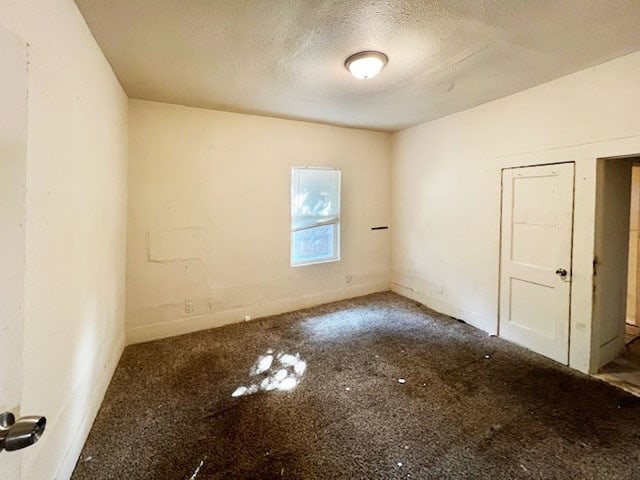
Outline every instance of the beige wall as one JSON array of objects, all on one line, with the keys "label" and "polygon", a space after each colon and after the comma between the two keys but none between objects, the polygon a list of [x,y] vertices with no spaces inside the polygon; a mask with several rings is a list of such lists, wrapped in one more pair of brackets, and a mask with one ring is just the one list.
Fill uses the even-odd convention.
[{"label": "beige wall", "polygon": [[[640,153],[640,54],[634,54],[464,112],[397,133],[391,138],[386,134],[133,100],[129,102],[129,141],[127,141],[127,99],[72,1],[8,0],[0,3],[0,24],[29,44],[26,215],[22,413],[45,414],[50,422],[41,442],[23,453],[22,477],[32,479],[68,478],[124,345],[125,243],[128,234],[127,335],[132,343],[243,320],[244,315],[261,316],[389,288],[390,232],[393,237],[392,286],[397,291],[491,332],[497,324],[500,168],[561,161],[576,161],[576,195],[571,340],[571,366],[586,371],[596,362],[589,354],[591,344],[598,345],[598,326],[591,324],[591,303],[596,157]],[[342,261],[299,268],[289,268],[289,177],[291,165],[337,166],[343,169]],[[129,151],[129,225],[126,233],[127,147]],[[390,197],[394,204],[391,231],[370,231],[371,227],[390,223]],[[392,197],[389,191],[390,157]]]},{"label": "beige wall", "polygon": [[572,305],[570,365],[584,371],[592,370],[599,360],[590,355],[591,347],[599,348],[600,335],[597,322],[592,326],[592,265],[593,255],[596,158],[640,153],[640,53],[635,53],[490,103],[394,134],[392,144],[392,288],[438,310],[465,320],[486,331],[495,332],[497,327],[500,199],[500,171],[505,167],[569,161],[576,162]]},{"label": "beige wall", "polygon": [[[258,317],[389,288],[389,230],[372,231],[371,227],[389,224],[389,134],[248,115],[220,112],[131,99],[129,107],[129,210],[127,281],[127,325],[129,342],[137,342],[240,321],[247,315]],[[290,169],[294,165],[342,167],[342,258],[339,262],[293,268],[289,266],[289,219]]]},{"label": "beige wall", "polygon": [[47,431],[38,444],[24,451],[22,478],[50,480],[68,478],[123,347],[124,333],[124,296],[126,208],[127,99],[74,3],[66,0],[7,0],[0,3],[0,24],[28,42],[28,120],[27,135],[25,283],[23,371],[21,413],[47,415]]},{"label": "beige wall", "polygon": [[[0,77],[0,230],[2,237],[2,247],[0,251],[0,350],[2,357],[0,364],[0,412],[10,411],[16,413],[20,410],[22,387],[22,360],[24,320],[25,239],[26,195],[27,97],[27,47],[25,42],[0,25],[0,63],[2,70]],[[21,478],[21,453],[0,456],[0,478],[6,479]]]}]

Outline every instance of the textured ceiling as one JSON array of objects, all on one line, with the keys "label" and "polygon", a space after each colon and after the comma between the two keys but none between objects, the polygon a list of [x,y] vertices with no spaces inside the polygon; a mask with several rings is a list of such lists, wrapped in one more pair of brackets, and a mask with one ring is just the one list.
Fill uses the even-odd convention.
[{"label": "textured ceiling", "polygon": [[[129,97],[223,110],[244,112],[380,130],[393,131],[456,112],[640,49],[640,0],[302,0],[75,0]],[[389,63],[377,78],[365,81],[353,78],[342,65],[346,56],[361,50],[381,50],[389,56]]]}]

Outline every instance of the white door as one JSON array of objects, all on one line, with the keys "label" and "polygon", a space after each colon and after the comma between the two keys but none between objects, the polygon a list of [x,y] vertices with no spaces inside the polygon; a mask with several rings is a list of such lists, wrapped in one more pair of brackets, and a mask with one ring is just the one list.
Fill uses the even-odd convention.
[{"label": "white door", "polygon": [[574,179],[574,163],[507,169],[503,170],[501,245],[500,300],[499,332],[500,336],[564,364],[568,364],[571,275],[571,261]]},{"label": "white door", "polygon": [[634,159],[618,159],[599,159],[597,165],[596,209],[595,224],[595,247],[594,270],[593,339],[597,350],[592,357],[597,359],[596,367],[601,367],[616,357],[624,350],[627,279],[629,244],[631,184],[632,167]]},{"label": "white door", "polygon": [[[1,67],[0,82],[0,228],[2,243],[0,250],[0,350],[2,357],[0,364],[0,413],[8,411],[18,416],[21,400],[22,382],[23,322],[24,307],[25,219],[26,142],[27,122],[27,76],[26,47],[23,41],[0,26],[0,63]],[[1,451],[0,456],[0,478],[10,480],[21,478],[21,453]]]}]

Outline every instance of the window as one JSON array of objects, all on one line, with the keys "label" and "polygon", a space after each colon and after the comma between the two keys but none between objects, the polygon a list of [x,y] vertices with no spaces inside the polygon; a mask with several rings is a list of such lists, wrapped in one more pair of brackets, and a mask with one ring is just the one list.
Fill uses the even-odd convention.
[{"label": "window", "polygon": [[336,261],[340,259],[340,199],[341,171],[335,168],[293,167],[291,178],[291,266],[297,266]]}]

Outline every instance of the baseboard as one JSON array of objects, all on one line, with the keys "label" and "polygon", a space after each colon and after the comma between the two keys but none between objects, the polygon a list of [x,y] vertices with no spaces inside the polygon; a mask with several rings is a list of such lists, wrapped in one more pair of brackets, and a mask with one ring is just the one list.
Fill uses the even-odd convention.
[{"label": "baseboard", "polygon": [[125,340],[123,336],[112,349],[108,357],[107,363],[100,371],[97,384],[93,389],[92,394],[90,408],[85,414],[59,467],[56,475],[56,479],[69,479],[72,474],[99,410],[121,356],[125,346]]},{"label": "baseboard", "polygon": [[[125,346],[124,335],[111,348],[106,359],[101,362],[101,367],[90,369],[85,373],[56,418],[49,421],[49,427],[36,447],[40,447],[39,453],[31,462],[32,468],[28,471],[23,471],[23,477],[32,480],[68,480],[72,474],[85,442],[87,438]],[[82,407],[84,403],[88,404],[79,422],[73,418]],[[71,438],[65,449],[64,438]],[[51,476],[54,471],[56,476]]]},{"label": "baseboard", "polygon": [[271,302],[262,304],[236,308],[224,311],[204,314],[153,324],[130,328],[126,332],[127,344],[135,344],[212,328],[216,328],[224,325],[241,322],[245,315],[250,315],[254,319],[285,313],[314,306],[355,297],[389,290],[389,282],[380,282],[370,284],[358,285]]},{"label": "baseboard", "polygon": [[416,301],[429,308],[435,311],[463,321],[474,327],[493,335],[497,334],[497,330],[496,326],[489,327],[486,318],[477,312],[455,305],[435,296],[428,294],[421,290],[403,284],[398,281],[391,281],[391,291]]}]

